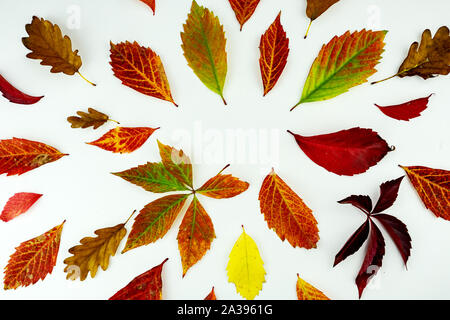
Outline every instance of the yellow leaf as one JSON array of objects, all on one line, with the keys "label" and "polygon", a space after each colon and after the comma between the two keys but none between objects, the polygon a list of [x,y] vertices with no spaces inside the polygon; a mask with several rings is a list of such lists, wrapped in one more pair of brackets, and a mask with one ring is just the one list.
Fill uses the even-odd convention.
[{"label": "yellow leaf", "polygon": [[298,300],[330,300],[328,297],[319,290],[307,282],[302,279],[297,274],[298,278],[296,287]]},{"label": "yellow leaf", "polygon": [[261,258],[257,245],[251,237],[246,234],[244,228],[242,234],[236,242],[230,254],[229,262],[227,266],[228,280],[236,285],[236,290],[240,295],[248,300],[253,300],[258,294],[262,288],[262,285],[265,281],[265,275],[266,273],[263,267],[264,262]]}]

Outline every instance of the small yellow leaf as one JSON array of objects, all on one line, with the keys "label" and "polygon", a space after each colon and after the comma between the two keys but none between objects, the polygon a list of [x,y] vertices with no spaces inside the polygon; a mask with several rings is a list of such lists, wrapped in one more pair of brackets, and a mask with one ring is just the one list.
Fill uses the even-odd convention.
[{"label": "small yellow leaf", "polygon": [[261,258],[257,245],[251,237],[246,234],[244,228],[242,233],[232,249],[227,267],[228,281],[234,283],[236,287],[236,290],[240,295],[248,300],[253,300],[258,294],[262,288],[262,285],[265,281],[265,275],[266,273],[263,267],[264,262]]}]

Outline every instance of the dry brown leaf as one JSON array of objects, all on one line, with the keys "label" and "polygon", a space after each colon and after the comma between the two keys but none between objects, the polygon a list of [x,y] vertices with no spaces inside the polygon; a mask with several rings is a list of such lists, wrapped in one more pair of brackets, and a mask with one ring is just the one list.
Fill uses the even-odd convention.
[{"label": "dry brown leaf", "polygon": [[96,129],[104,124],[108,121],[115,121],[110,119],[109,116],[92,108],[88,108],[88,113],[81,111],[76,112],[78,116],[72,116],[67,118],[67,121],[71,123],[72,128],[83,128],[93,127],[93,129]]}]

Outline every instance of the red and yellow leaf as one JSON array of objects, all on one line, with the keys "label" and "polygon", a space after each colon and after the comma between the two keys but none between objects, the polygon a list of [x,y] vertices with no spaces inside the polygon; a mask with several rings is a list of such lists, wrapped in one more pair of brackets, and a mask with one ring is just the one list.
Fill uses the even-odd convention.
[{"label": "red and yellow leaf", "polygon": [[168,259],[165,259],[161,264],[136,277],[126,286],[113,295],[109,300],[162,300],[162,284],[163,286],[161,275],[163,266]]},{"label": "red and yellow leaf", "polygon": [[218,174],[210,179],[202,186],[196,191],[201,194],[209,197],[219,199],[226,198],[230,198],[240,194],[248,189],[249,184],[229,174],[227,175]]},{"label": "red and yellow leaf", "polygon": [[97,140],[89,143],[88,144],[96,146],[102,149],[116,153],[130,153],[136,150],[142,146],[153,133],[155,131],[160,128],[138,127],[117,127],[112,129],[105,134]]},{"label": "red and yellow leaf", "polygon": [[171,102],[177,106],[172,97],[169,84],[165,72],[164,67],[159,56],[150,48],[140,46],[137,42],[132,43],[128,42],[115,44],[110,43],[111,61],[110,63],[115,76],[122,81],[123,84],[139,92],[153,97]]},{"label": "red and yellow leaf", "polygon": [[297,281],[296,288],[298,300],[330,300],[325,294],[307,282],[300,278],[301,277],[297,274],[298,279]]},{"label": "red and yellow leaf", "polygon": [[0,140],[0,174],[6,173],[8,176],[13,175],[20,175],[41,166],[59,159],[67,155],[61,153],[56,149],[43,143],[17,138],[5,140]]},{"label": "red and yellow leaf", "polygon": [[212,242],[215,237],[215,232],[211,219],[195,195],[194,198],[189,207],[181,223],[177,237],[179,250],[180,252],[183,269],[183,278],[189,269],[201,259],[210,248]]},{"label": "red and yellow leaf", "polygon": [[269,227],[275,231],[283,242],[286,238],[293,247],[315,248],[319,238],[317,222],[312,213],[312,211],[292,189],[273,171],[265,178],[259,194],[260,208]]},{"label": "red and yellow leaf", "polygon": [[155,0],[139,0],[146,4],[152,9],[153,13],[154,16],[155,14]]},{"label": "red and yellow leaf", "polygon": [[181,182],[187,186],[193,189],[193,175],[192,164],[190,159],[182,150],[178,150],[170,146],[164,144],[158,141],[158,145],[162,162],[168,171],[176,178]]},{"label": "red and yellow leaf", "polygon": [[4,284],[4,289],[15,289],[20,286],[25,287],[36,283],[39,279],[43,280],[47,275],[51,273],[56,263],[60,244],[61,233],[63,228],[64,223],[55,227],[43,234],[37,237],[24,242],[17,247],[15,253],[11,257],[5,269]]},{"label": "red and yellow leaf", "polygon": [[0,219],[7,222],[24,213],[28,211],[31,206],[42,196],[42,194],[30,193],[17,193],[11,197],[8,201],[3,210],[0,216]]},{"label": "red and yellow leaf", "polygon": [[287,37],[280,20],[281,12],[280,12],[275,20],[265,33],[261,36],[260,45],[260,57],[259,61],[261,74],[264,88],[264,96],[274,87],[282,73],[286,65],[289,52],[289,40]]},{"label": "red and yellow leaf", "polygon": [[240,30],[242,31],[243,26],[250,18],[253,14],[260,1],[261,0],[229,0],[229,2],[233,10],[240,25]]},{"label": "red and yellow leaf", "polygon": [[0,74],[0,92],[2,92],[3,96],[13,103],[22,104],[28,105],[36,103],[41,100],[44,96],[37,97],[28,95],[22,92],[17,89],[12,85]]}]

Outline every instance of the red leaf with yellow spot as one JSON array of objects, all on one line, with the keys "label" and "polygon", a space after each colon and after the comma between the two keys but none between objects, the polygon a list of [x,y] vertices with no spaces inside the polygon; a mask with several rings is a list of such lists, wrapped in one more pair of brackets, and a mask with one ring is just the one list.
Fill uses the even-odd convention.
[{"label": "red leaf with yellow spot", "polygon": [[219,199],[226,198],[230,198],[240,194],[248,189],[249,184],[229,174],[225,175],[219,174],[210,179],[202,186],[196,191],[201,194],[209,197]]},{"label": "red leaf with yellow spot", "polygon": [[121,80],[123,84],[139,92],[153,97],[171,102],[177,106],[172,97],[169,84],[165,72],[164,67],[160,58],[152,49],[140,46],[137,42],[132,43],[128,42],[116,44],[110,43],[111,61],[110,63],[115,76]]},{"label": "red leaf with yellow spot", "polygon": [[20,175],[43,165],[57,160],[67,155],[61,153],[56,149],[43,143],[17,138],[5,140],[0,140],[0,174],[7,173],[8,176],[13,175]]},{"label": "red leaf with yellow spot", "polygon": [[283,242],[286,238],[293,247],[315,248],[319,238],[317,222],[312,213],[312,211],[292,189],[273,171],[264,179],[259,195],[260,208],[269,227],[275,231]]},{"label": "red leaf with yellow spot", "polygon": [[260,0],[229,0],[229,2],[233,10],[240,25],[240,30],[242,31],[243,26],[250,18],[253,14],[256,9],[257,5],[259,4]]},{"label": "red leaf with yellow spot", "polygon": [[286,36],[286,34],[280,21],[281,11],[275,20],[266,32],[261,36],[260,45],[259,47],[261,56],[259,62],[264,88],[264,96],[274,87],[282,73],[286,65],[289,52],[289,40]]},{"label": "red leaf with yellow spot", "polygon": [[161,264],[136,277],[126,286],[113,295],[109,300],[162,300],[162,284],[163,286],[161,275],[163,266],[168,259],[165,259]]},{"label": "red leaf with yellow spot", "polygon": [[155,0],[139,0],[141,1],[149,6],[152,10],[154,15],[155,15]]},{"label": "red leaf with yellow spot", "polygon": [[117,127],[109,131],[96,141],[90,142],[88,144],[96,146],[105,150],[110,151],[116,153],[130,153],[136,150],[142,146],[153,133],[155,131],[160,128],[136,127]]},{"label": "red leaf with yellow spot", "polygon": [[17,193],[11,197],[8,201],[3,210],[1,216],[0,214],[0,219],[7,222],[24,213],[42,196],[42,194],[30,193]]},{"label": "red leaf with yellow spot", "polygon": [[25,287],[36,283],[39,279],[43,280],[47,275],[51,273],[56,263],[60,244],[61,233],[63,228],[64,223],[55,227],[43,234],[37,237],[24,242],[17,247],[15,253],[11,257],[5,269],[4,284],[4,289],[15,289],[20,286]]}]

